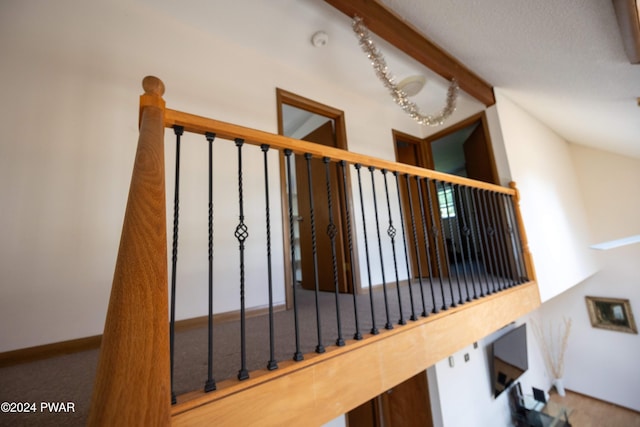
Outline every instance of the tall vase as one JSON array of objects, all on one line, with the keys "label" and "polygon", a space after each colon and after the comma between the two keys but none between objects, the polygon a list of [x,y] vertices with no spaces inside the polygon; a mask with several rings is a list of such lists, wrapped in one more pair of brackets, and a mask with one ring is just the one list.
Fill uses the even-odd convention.
[{"label": "tall vase", "polygon": [[566,393],[565,392],[563,378],[556,378],[553,382],[554,385],[557,391],[558,395],[564,397]]}]

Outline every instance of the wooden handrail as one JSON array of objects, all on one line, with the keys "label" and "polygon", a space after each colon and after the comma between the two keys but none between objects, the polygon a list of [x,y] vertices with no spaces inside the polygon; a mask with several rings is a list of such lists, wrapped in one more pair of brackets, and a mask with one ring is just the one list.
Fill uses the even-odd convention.
[{"label": "wooden handrail", "polygon": [[529,280],[537,282],[536,272],[534,267],[533,258],[529,248],[528,240],[520,208],[520,194],[517,188],[516,183],[512,181],[508,184],[515,192],[513,198],[517,224],[520,235],[522,250],[522,254],[524,258],[525,265],[527,276]]},{"label": "wooden handrail", "polygon": [[170,388],[167,279],[167,253],[164,156],[164,118],[163,83],[155,77],[146,77],[143,81],[144,94],[140,98],[140,132],[108,309],[88,422],[88,426],[145,425],[170,425]]},{"label": "wooden handrail", "polygon": [[358,163],[367,166],[419,176],[506,194],[514,196],[515,190],[497,185],[409,165],[381,159],[336,148],[309,142],[241,126],[166,108],[165,113],[165,127],[171,127],[175,125],[183,126],[185,131],[204,135],[207,132],[215,133],[219,138],[232,140],[236,138],[244,139],[246,143],[254,145],[268,144],[272,148],[283,150],[288,148],[297,154],[308,153],[315,157],[328,157],[335,161],[343,160],[352,164]]}]

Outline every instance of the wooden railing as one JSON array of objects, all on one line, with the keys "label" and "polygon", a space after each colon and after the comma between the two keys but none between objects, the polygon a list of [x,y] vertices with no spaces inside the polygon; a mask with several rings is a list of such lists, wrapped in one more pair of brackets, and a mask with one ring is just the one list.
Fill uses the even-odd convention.
[{"label": "wooden railing", "polygon": [[[169,348],[168,287],[164,151],[164,128],[179,126],[186,132],[202,134],[215,133],[217,138],[231,140],[242,139],[244,143],[261,146],[267,144],[270,148],[353,165],[365,165],[373,168],[477,189],[503,195],[512,199],[524,266],[524,275],[529,283],[536,279],[518,206],[518,194],[514,184],[507,188],[319,145],[165,108],[163,83],[155,77],[146,77],[143,82],[144,93],[140,101],[140,134],[106,322],[88,425],[170,425],[172,414],[182,414],[205,403],[208,398],[201,393],[182,400],[181,407],[171,410],[171,396]],[[281,366],[279,376],[296,371],[296,362],[288,362]],[[233,394],[242,388],[234,386],[218,393]],[[256,384],[274,376],[254,379]],[[299,367],[309,366],[310,361],[306,360]]]}]

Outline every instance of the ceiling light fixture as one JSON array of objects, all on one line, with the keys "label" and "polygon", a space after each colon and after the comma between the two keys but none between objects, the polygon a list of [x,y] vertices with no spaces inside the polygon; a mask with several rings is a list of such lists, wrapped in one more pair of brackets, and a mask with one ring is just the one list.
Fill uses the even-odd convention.
[{"label": "ceiling light fixture", "polygon": [[369,30],[365,25],[361,17],[355,16],[352,22],[352,28],[358,38],[361,47],[371,61],[372,65],[377,76],[389,91],[394,101],[408,114],[420,124],[430,126],[439,126],[443,124],[456,109],[456,102],[459,90],[458,84],[455,79],[451,80],[448,88],[446,104],[441,111],[434,115],[422,115],[417,105],[408,99],[408,94],[404,91],[395,83],[395,79],[388,69],[382,53],[378,50],[370,36]]},{"label": "ceiling light fixture", "polygon": [[402,80],[397,84],[398,88],[405,92],[406,95],[410,97],[417,95],[424,87],[426,82],[426,78],[421,75],[413,75],[415,76],[410,76]]}]

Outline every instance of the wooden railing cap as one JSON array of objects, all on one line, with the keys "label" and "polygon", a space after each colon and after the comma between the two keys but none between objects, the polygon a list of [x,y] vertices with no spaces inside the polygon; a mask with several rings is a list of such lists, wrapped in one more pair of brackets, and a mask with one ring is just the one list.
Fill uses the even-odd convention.
[{"label": "wooden railing cap", "polygon": [[163,82],[158,78],[154,76],[147,76],[142,80],[142,85],[146,95],[153,95],[162,97],[165,92],[165,86]]}]

